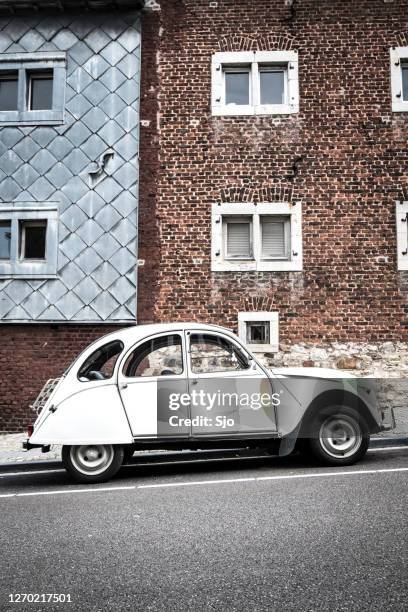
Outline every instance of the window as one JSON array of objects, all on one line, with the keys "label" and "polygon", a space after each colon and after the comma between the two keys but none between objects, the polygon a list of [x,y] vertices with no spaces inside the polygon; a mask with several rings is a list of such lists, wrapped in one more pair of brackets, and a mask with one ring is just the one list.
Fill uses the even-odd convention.
[{"label": "window", "polygon": [[261,204],[243,203],[230,204],[225,203],[213,205],[212,214],[212,271],[245,271],[249,270],[264,271],[289,271],[302,269],[301,205],[300,201],[293,204],[286,203]]},{"label": "window", "polygon": [[0,54],[0,124],[23,124],[27,125],[48,124],[59,124],[63,122],[65,90],[65,53],[43,52],[35,53],[9,53]]},{"label": "window", "polygon": [[124,346],[121,341],[113,341],[95,350],[85,361],[78,372],[78,377],[81,382],[84,382],[94,380],[105,380],[110,378],[113,376],[115,365],[119,356],[123,350]]},{"label": "window", "polygon": [[38,221],[20,221],[20,229],[19,233],[20,239],[20,259],[27,260],[44,260],[46,253],[46,244],[47,220],[40,220]]},{"label": "window", "polygon": [[252,221],[251,217],[241,218],[226,217],[224,221],[224,225],[225,243],[224,247],[226,259],[250,259],[252,256]]},{"label": "window", "polygon": [[408,270],[408,201],[401,202],[397,201],[396,204],[396,220],[397,242],[397,262],[398,270]]},{"label": "window", "polygon": [[217,53],[212,56],[212,115],[245,115],[284,114],[297,113],[299,109],[298,78],[298,56],[296,51],[278,51],[268,52],[261,51],[257,52],[239,52]]},{"label": "window", "polygon": [[11,221],[0,221],[0,259],[6,260],[10,260],[11,244]]},{"label": "window", "polygon": [[175,375],[181,375],[183,371],[182,342],[180,335],[176,334],[151,339],[143,343],[130,355],[125,364],[124,369],[124,375],[127,377],[151,377]]},{"label": "window", "polygon": [[18,72],[6,71],[0,74],[0,111],[10,111],[17,110],[17,103],[18,81]]},{"label": "window", "polygon": [[57,271],[58,225],[58,213],[57,204],[52,202],[41,204],[29,202],[19,202],[9,207],[4,206],[0,207],[0,278],[9,277],[16,278],[43,278],[55,276]]},{"label": "window", "polygon": [[275,352],[279,350],[279,317],[278,312],[240,312],[238,315],[238,331],[240,339],[254,352]]},{"label": "window", "polygon": [[193,373],[209,373],[235,371],[248,369],[249,365],[247,360],[233,343],[226,339],[219,336],[208,334],[191,334],[190,339],[190,351],[191,369]]},{"label": "window", "polygon": [[28,104],[29,110],[47,110],[52,109],[53,97],[53,71],[46,71],[42,72],[32,72],[29,76],[29,95]]}]

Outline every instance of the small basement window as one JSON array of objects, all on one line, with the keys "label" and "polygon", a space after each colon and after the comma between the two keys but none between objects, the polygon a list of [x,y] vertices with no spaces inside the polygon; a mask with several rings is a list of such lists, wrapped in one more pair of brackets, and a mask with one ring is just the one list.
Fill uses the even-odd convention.
[{"label": "small basement window", "polygon": [[247,333],[246,334],[246,344],[270,344],[270,321],[248,321],[246,324]]},{"label": "small basement window", "polygon": [[275,352],[279,350],[279,316],[278,312],[238,312],[238,333],[241,340],[247,345],[249,349],[255,352]]}]

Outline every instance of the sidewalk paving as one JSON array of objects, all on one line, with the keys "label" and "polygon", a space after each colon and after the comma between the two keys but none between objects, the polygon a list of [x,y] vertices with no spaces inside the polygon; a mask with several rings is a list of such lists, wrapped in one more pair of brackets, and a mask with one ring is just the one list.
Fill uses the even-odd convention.
[{"label": "sidewalk paving", "polygon": [[[23,463],[53,462],[61,460],[61,445],[53,445],[49,453],[42,453],[41,448],[35,448],[25,452],[22,448],[22,443],[28,438],[24,432],[20,434],[0,434],[0,465],[7,465]],[[377,446],[408,445],[408,435],[397,430],[390,432],[385,432],[371,437],[371,447]],[[141,451],[141,454],[146,455],[146,451]]]}]

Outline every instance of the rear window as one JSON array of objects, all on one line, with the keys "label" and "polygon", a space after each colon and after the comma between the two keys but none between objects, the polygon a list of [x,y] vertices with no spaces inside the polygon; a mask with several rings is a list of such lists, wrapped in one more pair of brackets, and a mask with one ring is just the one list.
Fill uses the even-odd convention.
[{"label": "rear window", "polygon": [[82,382],[93,380],[106,380],[112,377],[117,359],[123,350],[124,346],[121,341],[112,341],[95,350],[85,361],[78,372],[78,377]]}]

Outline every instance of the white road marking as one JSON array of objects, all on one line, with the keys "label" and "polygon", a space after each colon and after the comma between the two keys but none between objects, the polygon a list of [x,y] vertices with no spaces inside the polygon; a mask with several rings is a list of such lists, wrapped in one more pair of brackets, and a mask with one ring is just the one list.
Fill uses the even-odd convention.
[{"label": "white road marking", "polygon": [[200,486],[210,484],[220,484],[236,482],[246,482],[250,481],[255,482],[263,481],[284,480],[308,478],[327,477],[331,477],[351,475],[374,474],[394,472],[408,472],[408,467],[404,468],[392,468],[373,470],[361,470],[329,472],[302,474],[297,474],[259,477],[230,479],[195,481],[157,484],[145,485],[138,485],[138,489],[173,487],[182,486]]},{"label": "white road marking", "polygon": [[355,470],[294,474],[290,474],[274,476],[252,477],[231,479],[205,480],[201,481],[179,482],[142,485],[110,487],[89,487],[82,489],[72,489],[56,490],[21,493],[13,493],[0,495],[0,498],[31,497],[63,494],[100,492],[130,490],[143,489],[168,488],[192,486],[203,486],[233,483],[252,482],[275,481],[298,479],[305,479],[327,477],[333,477],[359,475],[408,472],[408,466],[401,468],[388,468],[373,470]]},{"label": "white road marking", "polygon": [[88,487],[84,489],[72,489],[56,490],[44,491],[21,493],[16,493],[0,495],[0,498],[21,497],[29,497],[42,496],[53,495],[77,493],[81,493],[102,492],[124,490],[134,490],[139,487],[135,486],[105,487],[96,488]]},{"label": "white road marking", "polygon": [[408,450],[408,445],[404,445],[406,446],[393,446],[373,448],[369,448],[367,452],[387,451],[392,450]]}]

